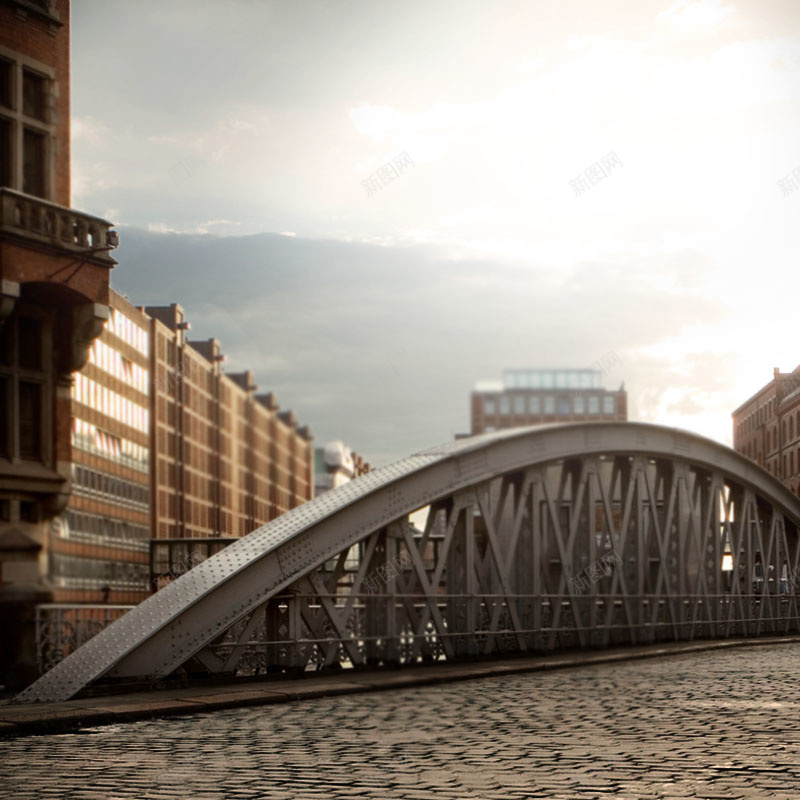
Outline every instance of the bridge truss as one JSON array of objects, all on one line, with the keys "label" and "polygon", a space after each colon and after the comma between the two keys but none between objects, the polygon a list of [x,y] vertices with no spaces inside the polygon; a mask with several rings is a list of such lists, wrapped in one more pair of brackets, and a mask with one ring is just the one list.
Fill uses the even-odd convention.
[{"label": "bridge truss", "polygon": [[98,679],[157,678],[179,671],[226,676],[412,664],[574,648],[800,631],[800,502],[789,490],[750,461],[721,445],[682,431],[635,423],[590,423],[514,430],[480,436],[429,450],[363,476],[280,517],[193,568],[85,644],[18,696],[19,702],[66,699]]}]

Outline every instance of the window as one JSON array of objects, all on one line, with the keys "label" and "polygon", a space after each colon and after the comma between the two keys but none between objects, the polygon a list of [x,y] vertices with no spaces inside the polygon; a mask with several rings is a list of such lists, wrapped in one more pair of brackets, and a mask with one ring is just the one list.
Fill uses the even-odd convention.
[{"label": "window", "polygon": [[41,457],[42,420],[41,412],[42,402],[42,385],[36,382],[19,381],[19,455],[21,459],[36,460]]},{"label": "window", "polygon": [[46,445],[51,416],[50,409],[50,376],[45,367],[50,361],[49,352],[51,339],[49,325],[32,309],[19,302],[14,312],[0,328],[0,413],[0,457],[49,463],[49,449]]},{"label": "window", "polygon": [[555,397],[547,395],[544,399],[544,413],[551,415],[555,413]]},{"label": "window", "polygon": [[484,398],[484,413],[488,415],[492,415],[496,414],[496,404],[494,399]]},{"label": "window", "polygon": [[11,134],[12,126],[10,121],[4,118],[0,117],[0,186],[9,186],[11,181]]},{"label": "window", "polygon": [[11,109],[12,105],[12,94],[11,85],[13,70],[13,64],[7,60],[0,58],[0,106]]},{"label": "window", "polygon": [[514,413],[517,415],[521,415],[525,413],[525,400],[524,396],[520,395],[516,395],[514,398]]},{"label": "window", "polygon": [[561,397],[559,400],[559,414],[563,416],[568,416],[570,413],[570,403],[568,398]]},{"label": "window", "polygon": [[34,118],[41,121],[45,121],[45,117],[46,79],[42,76],[36,74],[26,69],[23,69],[23,113],[27,116]]},{"label": "window", "polygon": [[614,415],[615,399],[613,396],[608,395],[603,397],[603,414],[608,415]]},{"label": "window", "polygon": [[594,415],[599,414],[600,408],[600,399],[597,395],[593,395],[588,398],[588,411],[590,415]]},{"label": "window", "polygon": [[42,133],[25,127],[23,135],[23,184],[22,189],[24,193],[40,197],[45,197],[45,137]]},{"label": "window", "polygon": [[53,189],[53,149],[50,143],[56,132],[55,126],[51,124],[49,110],[52,75],[43,74],[49,70],[39,65],[34,66],[24,56],[7,52],[5,57],[0,59],[0,185],[50,200]]},{"label": "window", "polygon": [[508,415],[510,412],[510,399],[506,396],[501,396],[499,402],[499,413],[502,415]]},{"label": "window", "polygon": [[539,395],[531,395],[528,399],[528,405],[529,413],[537,415],[541,413],[541,403]]},{"label": "window", "polygon": [[585,414],[585,398],[582,396],[576,396],[573,401],[574,411],[577,414]]}]

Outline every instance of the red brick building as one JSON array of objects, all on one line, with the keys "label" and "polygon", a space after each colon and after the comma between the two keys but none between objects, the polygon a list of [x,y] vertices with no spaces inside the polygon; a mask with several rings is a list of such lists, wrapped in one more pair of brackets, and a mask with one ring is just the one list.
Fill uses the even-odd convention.
[{"label": "red brick building", "polygon": [[180,304],[144,309],[151,320],[151,466],[152,528],[151,563],[154,589],[240,537],[313,497],[313,464],[312,437],[308,427],[299,425],[292,410],[281,411],[272,392],[259,394],[251,372],[226,373],[221,370],[224,359],[218,340],[189,341],[190,326]]},{"label": "red brick building", "polygon": [[53,588],[47,577],[52,522],[69,498],[72,456],[71,397],[72,373],[85,365],[91,345],[108,317],[109,271],[115,263],[109,254],[117,239],[110,223],[70,208],[70,143],[69,0],[0,0],[0,339],[0,629],[4,634],[0,653],[0,680],[14,684],[24,680],[36,670],[32,617],[36,603],[53,599]]},{"label": "red brick building", "polygon": [[774,368],[773,379],[733,412],[733,445],[735,450],[747,456],[780,480],[793,491],[800,494],[800,365],[789,373],[782,373],[778,367]]}]

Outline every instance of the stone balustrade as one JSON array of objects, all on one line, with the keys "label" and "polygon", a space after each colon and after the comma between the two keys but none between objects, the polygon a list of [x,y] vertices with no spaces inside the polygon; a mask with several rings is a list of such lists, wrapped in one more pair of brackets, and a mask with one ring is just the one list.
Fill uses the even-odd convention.
[{"label": "stone balustrade", "polygon": [[112,266],[116,263],[109,253],[118,245],[118,236],[111,223],[100,218],[29,195],[6,188],[0,188],[0,238],[10,237],[46,245],[72,253],[85,255],[87,261],[103,265]]}]

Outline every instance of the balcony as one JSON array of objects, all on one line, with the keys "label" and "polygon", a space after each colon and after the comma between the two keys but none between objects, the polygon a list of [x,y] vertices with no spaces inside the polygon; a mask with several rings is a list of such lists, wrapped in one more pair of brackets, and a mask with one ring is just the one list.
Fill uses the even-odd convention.
[{"label": "balcony", "polygon": [[118,245],[118,233],[112,229],[112,223],[97,217],[32,196],[6,188],[0,188],[0,239],[10,239],[24,245],[36,244],[58,252],[83,256],[86,261],[100,266],[113,267],[116,263],[109,253]]}]

